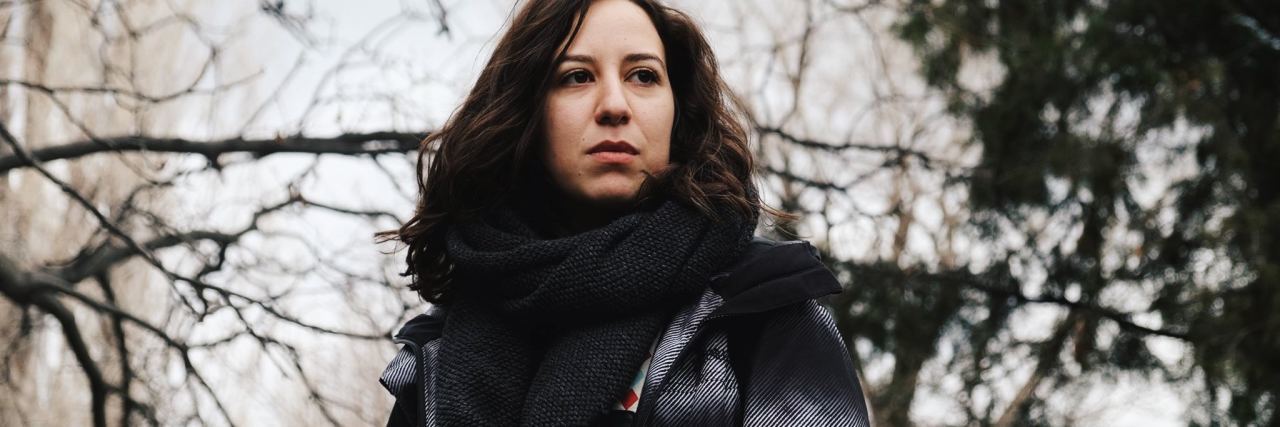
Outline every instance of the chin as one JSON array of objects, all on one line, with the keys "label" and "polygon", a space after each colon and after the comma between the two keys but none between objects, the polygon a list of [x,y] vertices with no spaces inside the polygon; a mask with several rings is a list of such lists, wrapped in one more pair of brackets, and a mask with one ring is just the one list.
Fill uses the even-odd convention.
[{"label": "chin", "polygon": [[592,204],[603,206],[618,206],[633,202],[639,188],[639,183],[626,182],[628,183],[608,183],[605,185],[598,185],[593,188],[584,189],[582,197],[586,201]]}]

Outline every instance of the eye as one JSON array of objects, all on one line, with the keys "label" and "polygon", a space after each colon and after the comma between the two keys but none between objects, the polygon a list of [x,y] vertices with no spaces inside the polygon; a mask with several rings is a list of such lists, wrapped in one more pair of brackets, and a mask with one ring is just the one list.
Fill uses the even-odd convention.
[{"label": "eye", "polygon": [[652,85],[658,83],[659,78],[656,72],[648,69],[639,69],[631,75],[631,78],[644,85]]},{"label": "eye", "polygon": [[561,80],[561,84],[566,85],[580,85],[588,83],[592,80],[592,76],[586,70],[574,70],[564,75]]}]

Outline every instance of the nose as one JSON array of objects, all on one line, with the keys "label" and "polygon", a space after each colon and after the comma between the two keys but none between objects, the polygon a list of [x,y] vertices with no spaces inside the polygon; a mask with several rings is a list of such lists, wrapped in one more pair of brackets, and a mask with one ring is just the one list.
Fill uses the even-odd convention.
[{"label": "nose", "polygon": [[603,126],[620,126],[628,123],[632,113],[624,90],[623,83],[615,79],[608,79],[608,83],[600,84],[601,91],[599,95],[595,117],[597,123]]}]

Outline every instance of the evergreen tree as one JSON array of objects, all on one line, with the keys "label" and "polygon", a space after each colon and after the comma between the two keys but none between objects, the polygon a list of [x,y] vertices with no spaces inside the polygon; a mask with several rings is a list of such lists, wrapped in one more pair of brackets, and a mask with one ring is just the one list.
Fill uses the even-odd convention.
[{"label": "evergreen tree", "polygon": [[[966,178],[974,222],[993,243],[1017,234],[1026,241],[996,258],[1042,266],[1045,277],[1039,295],[1025,295],[1004,262],[977,274],[961,271],[930,276],[934,282],[861,291],[845,298],[862,298],[882,311],[842,319],[853,334],[865,334],[898,357],[895,369],[930,358],[942,323],[963,328],[979,360],[994,350],[987,343],[1004,325],[1009,308],[1030,301],[1048,301],[1068,307],[1070,313],[1055,334],[1035,346],[1038,376],[1061,379],[1056,361],[1066,350],[1084,371],[1160,374],[1198,388],[1204,399],[1186,415],[1192,424],[1276,425],[1280,383],[1280,2],[1250,0],[1167,2],[1140,1],[1018,0],[915,0],[904,6],[898,34],[917,50],[927,82],[947,95],[950,111],[971,125],[972,143],[981,145],[981,161]],[[1186,362],[1167,366],[1148,352],[1148,340],[1160,334],[1186,342]],[[978,88],[966,77],[965,66],[995,63],[1003,74],[995,86]],[[1027,400],[1001,419],[1032,419],[1044,396]],[[910,275],[893,268],[861,268],[856,274],[880,272],[906,281]],[[878,397],[881,411],[897,403],[892,385]],[[960,282],[988,292],[972,296],[944,284]],[[895,351],[890,334],[910,337],[910,349]],[[1119,332],[1100,340],[1100,324],[1117,323]],[[986,314],[977,318],[952,315],[970,305]],[[962,376],[976,384],[983,368],[976,363]],[[1036,217],[1056,225],[1039,231],[1025,225]],[[896,314],[903,317],[897,329],[875,326]],[[1131,321],[1138,312],[1157,323]],[[904,322],[916,322],[919,331],[907,330]]]}]

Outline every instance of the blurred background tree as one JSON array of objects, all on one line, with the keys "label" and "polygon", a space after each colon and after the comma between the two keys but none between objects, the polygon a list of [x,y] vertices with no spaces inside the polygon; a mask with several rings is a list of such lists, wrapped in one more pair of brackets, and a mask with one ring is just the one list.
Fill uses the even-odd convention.
[{"label": "blurred background tree", "polygon": [[[903,426],[915,384],[912,371],[937,348],[939,333],[949,328],[966,337],[962,351],[970,356],[948,366],[964,379],[966,399],[973,403],[994,357],[1008,357],[1009,348],[992,340],[1008,325],[1008,312],[1028,303],[1053,303],[1065,308],[1051,335],[1027,345],[1036,368],[1004,411],[970,413],[968,423],[980,425],[1043,424],[1045,399],[1077,379],[1128,371],[1197,386],[1186,415],[1191,425],[1276,425],[1280,390],[1280,4],[1267,1],[957,1],[904,2],[895,31],[920,54],[920,71],[930,86],[945,94],[948,112],[972,126],[970,143],[980,148],[981,157],[962,179],[969,190],[970,224],[992,250],[990,263],[957,267],[922,276],[889,267],[869,276],[863,266],[838,266],[854,272],[852,301],[876,301],[845,320],[850,334],[867,336],[896,358],[892,379],[876,398],[881,422]],[[1157,337],[1172,337],[1186,344],[1186,352],[1172,364],[1151,355],[1148,344]],[[993,83],[974,84],[973,67],[995,68]],[[964,287],[984,290],[982,295],[965,294]]]}]

